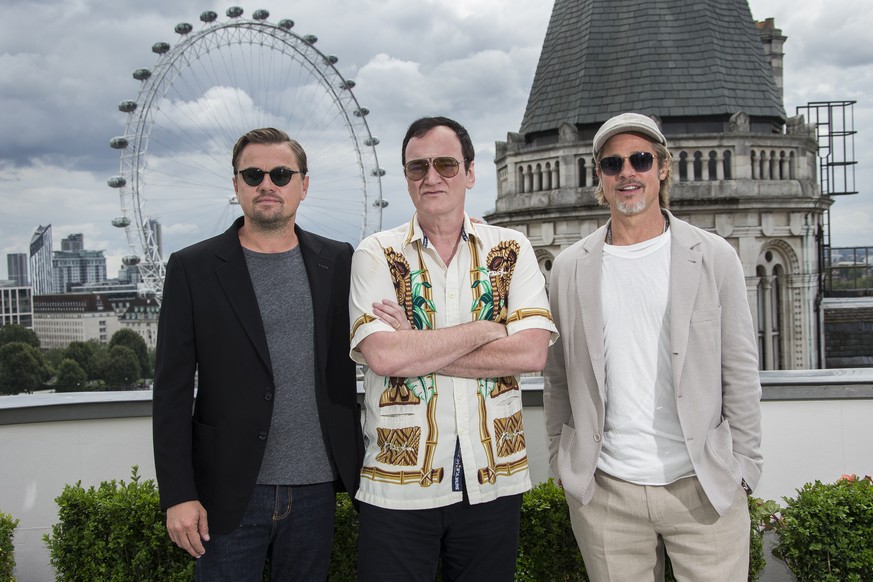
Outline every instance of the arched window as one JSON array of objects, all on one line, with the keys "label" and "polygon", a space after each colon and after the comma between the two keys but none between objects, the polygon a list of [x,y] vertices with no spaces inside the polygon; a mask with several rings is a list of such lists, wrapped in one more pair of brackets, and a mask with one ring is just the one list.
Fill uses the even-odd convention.
[{"label": "arched window", "polygon": [[707,167],[708,177],[708,181],[715,181],[718,179],[717,166],[717,154],[714,150],[709,152]]},{"label": "arched window", "polygon": [[687,152],[681,151],[679,155],[678,174],[679,172],[679,181],[688,181],[688,157]]},{"label": "arched window", "polygon": [[700,151],[694,152],[693,171],[694,172],[693,177],[694,181],[701,181],[702,179],[703,168],[702,155]]},{"label": "arched window", "polygon": [[787,293],[787,278],[784,256],[775,248],[765,248],[757,260],[756,273],[758,277],[757,300],[759,367],[765,370],[778,370],[786,368],[787,340],[784,332],[788,318],[786,301]]},{"label": "arched window", "polygon": [[724,153],[723,165],[724,175],[724,180],[732,180],[732,153],[727,149]]}]

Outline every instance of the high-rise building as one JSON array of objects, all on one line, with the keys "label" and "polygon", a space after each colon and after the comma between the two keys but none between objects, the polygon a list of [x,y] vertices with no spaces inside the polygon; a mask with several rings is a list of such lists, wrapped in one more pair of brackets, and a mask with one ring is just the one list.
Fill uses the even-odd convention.
[{"label": "high-rise building", "polygon": [[19,286],[11,281],[0,282],[0,326],[12,324],[17,324],[25,327],[31,329],[33,328],[33,311],[32,288],[28,286]]},{"label": "high-rise building", "polygon": [[56,295],[70,292],[72,286],[84,284],[97,283],[107,280],[106,265],[106,259],[103,251],[79,250],[77,251],[55,251],[52,263],[53,288]]},{"label": "high-rise building", "polygon": [[80,233],[69,235],[61,241],[61,251],[74,252],[84,250],[84,235]]},{"label": "high-rise building", "polygon": [[27,253],[9,253],[7,256],[7,272],[9,280],[13,281],[16,286],[25,287],[30,285],[28,274],[28,258]]},{"label": "high-rise building", "polygon": [[38,226],[33,235],[30,242],[30,278],[34,295],[50,294],[53,290],[52,283],[52,238],[51,225],[43,226]]}]

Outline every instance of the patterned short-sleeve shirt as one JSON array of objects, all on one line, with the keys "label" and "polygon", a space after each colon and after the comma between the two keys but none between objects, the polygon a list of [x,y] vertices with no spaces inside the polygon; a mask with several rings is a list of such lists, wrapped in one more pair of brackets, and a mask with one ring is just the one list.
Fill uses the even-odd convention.
[{"label": "patterned short-sleeve shirt", "polygon": [[[520,387],[517,377],[467,379],[434,373],[421,377],[399,378],[378,376],[364,365],[365,409],[364,428],[366,451],[357,498],[372,505],[397,509],[420,509],[440,507],[461,501],[464,486],[471,503],[481,503],[530,489]],[[372,235],[361,242],[353,257],[350,303],[352,359],[366,365],[357,345],[371,333],[395,330],[373,316],[372,303],[395,298],[415,329],[439,329],[478,320],[491,320],[506,324],[509,335],[532,327],[552,331],[551,343],[557,338],[537,260],[528,239],[515,230],[473,223],[466,217],[458,249],[447,267],[428,241],[415,218],[403,226]]]}]

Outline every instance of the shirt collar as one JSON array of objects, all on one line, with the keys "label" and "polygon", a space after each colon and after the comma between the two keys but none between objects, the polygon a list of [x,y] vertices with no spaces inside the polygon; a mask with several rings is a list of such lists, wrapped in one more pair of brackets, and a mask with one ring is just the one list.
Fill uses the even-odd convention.
[{"label": "shirt collar", "polygon": [[[404,245],[408,245],[417,241],[421,242],[423,248],[428,248],[428,239],[420,225],[416,211],[409,225]],[[462,226],[461,237],[464,242],[468,242],[470,236],[481,247],[483,243],[476,230],[476,226],[465,212],[464,215],[464,222]]]}]

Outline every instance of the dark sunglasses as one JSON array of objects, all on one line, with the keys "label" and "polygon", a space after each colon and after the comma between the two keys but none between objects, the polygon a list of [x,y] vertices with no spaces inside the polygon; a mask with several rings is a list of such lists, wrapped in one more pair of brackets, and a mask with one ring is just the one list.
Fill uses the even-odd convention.
[{"label": "dark sunglasses", "polygon": [[235,173],[241,175],[246,184],[250,186],[255,187],[261,184],[266,174],[269,174],[271,181],[275,186],[280,187],[287,185],[291,180],[295,174],[305,174],[302,172],[283,167],[276,167],[267,172],[258,168],[246,168]]},{"label": "dark sunglasses", "polygon": [[445,178],[452,178],[458,174],[461,162],[451,157],[438,157],[430,159],[417,159],[407,162],[404,167],[404,174],[409,180],[416,181],[423,179],[427,174],[430,166],[432,165],[439,175]]},{"label": "dark sunglasses", "polygon": [[623,167],[625,159],[628,159],[633,169],[637,172],[643,173],[648,171],[652,168],[655,155],[649,152],[637,152],[625,157],[615,155],[602,158],[599,162],[599,166],[602,173],[607,176],[614,176],[620,173]]}]

